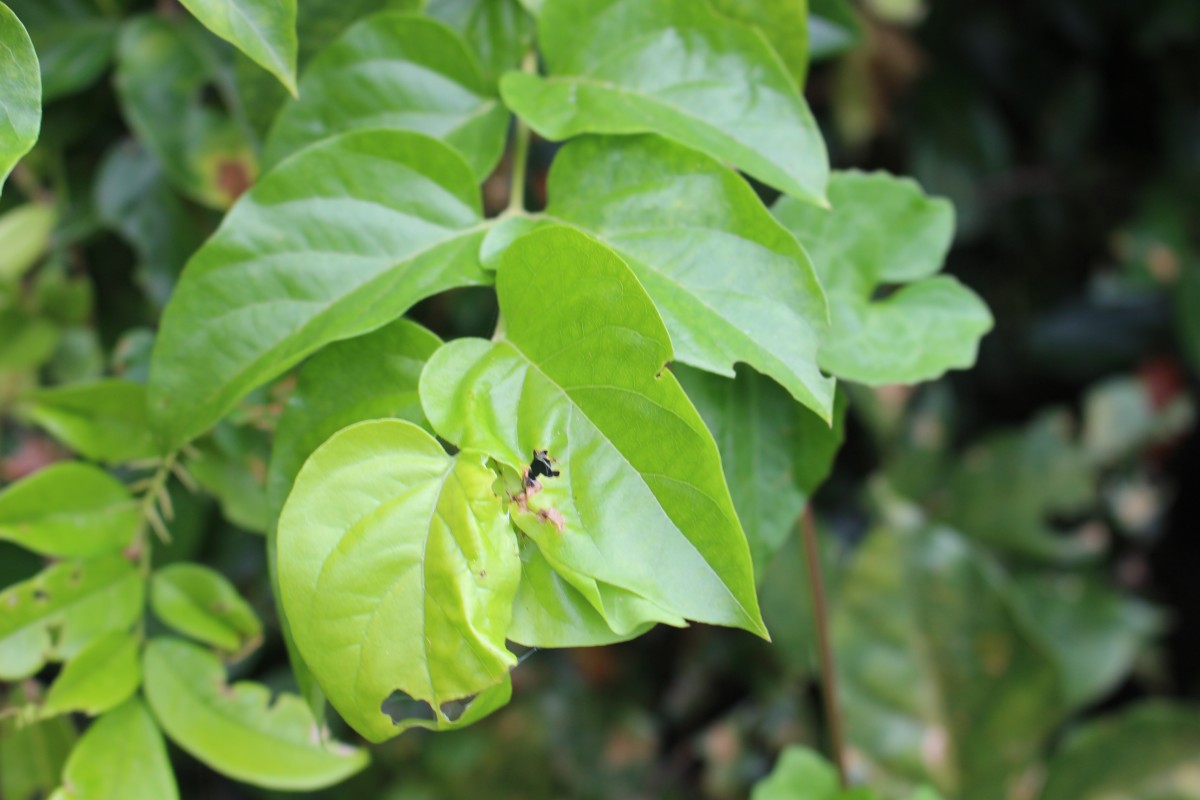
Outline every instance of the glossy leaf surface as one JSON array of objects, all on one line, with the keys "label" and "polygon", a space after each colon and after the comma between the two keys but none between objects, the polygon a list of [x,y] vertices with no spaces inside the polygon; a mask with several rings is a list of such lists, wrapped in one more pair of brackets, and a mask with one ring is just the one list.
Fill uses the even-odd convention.
[{"label": "glossy leaf surface", "polygon": [[675,0],[546,0],[538,18],[538,42],[549,73],[547,77],[511,72],[500,81],[506,104],[544,137],[559,141],[583,133],[658,133],[705,152],[789,194],[810,201],[823,202],[829,167],[824,142],[793,78],[757,31],[728,23],[704,3]]},{"label": "glossy leaf surface", "polygon": [[241,200],[209,242],[192,258],[164,315],[153,358],[149,391],[151,415],[163,443],[175,447],[207,429],[251,389],[275,376],[325,344],[371,331],[399,316],[417,300],[453,286],[488,283],[476,256],[484,231],[475,179],[465,162],[449,148],[421,135],[391,131],[367,131],[345,134],[307,149],[273,171]]},{"label": "glossy leaf surface", "polygon": [[462,33],[479,59],[485,76],[489,82],[495,82],[504,71],[520,67],[523,56],[532,46],[534,35],[534,22],[518,0],[430,0],[425,12]]},{"label": "glossy leaf surface", "polygon": [[130,800],[174,800],[180,796],[161,733],[140,699],[132,699],[102,716],[87,730],[68,760],[63,773],[63,786],[52,795],[51,800],[100,800],[117,797]]},{"label": "glossy leaf surface", "polygon": [[809,17],[807,0],[713,0],[714,7],[724,15],[757,28],[767,40],[778,55],[798,87],[804,87],[809,62],[808,41]]},{"label": "glossy leaf surface", "polygon": [[110,631],[129,628],[141,613],[145,587],[134,566],[120,556],[107,556],[82,563],[61,562],[46,568],[36,576],[0,592],[0,679],[13,680],[34,674],[48,661],[60,661],[72,657],[95,638]]},{"label": "glossy leaf surface", "polygon": [[[452,458],[432,436],[406,420],[374,420],[344,428],[314,452],[300,472],[278,523],[278,569],[283,602],[295,643],[332,704],[353,727],[373,742],[389,738],[412,726],[447,728],[473,721],[485,691],[507,690],[510,670],[517,660],[504,646],[520,572],[516,538],[491,487],[496,478],[481,453],[464,450]],[[408,705],[389,715],[385,704],[395,691],[409,698]]]},{"label": "glossy leaf surface", "polygon": [[255,612],[223,575],[198,564],[179,563],[157,570],[150,583],[150,602],[152,610],[160,620],[181,633],[231,653],[241,651],[261,637],[262,625]]},{"label": "glossy leaf surface", "polygon": [[43,708],[45,714],[59,714],[76,711],[96,716],[123,703],[136,691],[141,682],[141,669],[138,657],[138,642],[129,631],[116,630],[108,633],[93,640],[68,662],[49,688]]},{"label": "glossy leaf surface", "polygon": [[90,557],[119,550],[131,543],[140,518],[137,503],[123,484],[99,468],[78,462],[64,462],[51,465],[0,491],[0,540],[11,541],[40,554],[55,557]]},{"label": "glossy leaf surface", "polygon": [[202,648],[176,639],[158,638],[148,643],[144,655],[145,694],[157,720],[172,741],[208,766],[234,779],[268,789],[299,791],[319,789],[339,782],[362,769],[368,761],[367,752],[334,742],[326,744],[305,704],[295,695],[281,694],[273,698],[268,687],[247,681],[226,685],[224,669],[216,657]]},{"label": "glossy leaf surface", "polygon": [[205,26],[222,38],[232,43],[248,56],[278,78],[291,93],[296,94],[295,76],[297,55],[296,20],[297,14],[297,0],[180,0]]},{"label": "glossy leaf surface", "polygon": [[554,570],[586,597],[619,635],[656,620],[678,624],[685,618],[765,633],[758,610],[748,549],[722,475],[716,445],[666,365],[672,358],[670,338],[653,304],[631,271],[611,250],[570,227],[551,227],[520,238],[505,253],[498,271],[498,294],[506,329],[500,341],[458,340],[443,347],[430,361],[421,379],[421,402],[437,433],[461,447],[484,450],[516,474],[528,464],[535,450],[547,449],[562,475],[542,480],[543,490],[512,506],[514,522],[533,539]]},{"label": "glossy leaf surface", "polygon": [[[917,382],[936,378],[949,369],[968,367],[975,363],[979,339],[993,326],[990,312],[975,294],[952,277],[937,274],[953,237],[953,208],[947,201],[925,196],[914,182],[881,173],[835,173],[829,184],[830,211],[785,198],[774,207],[775,214],[809,252],[828,297],[833,326],[820,351],[820,366],[840,378],[873,385]],[[885,299],[875,299],[879,289],[899,284]]]},{"label": "glossy leaf surface", "polygon": [[38,138],[41,122],[42,92],[38,59],[28,34],[14,13],[0,1],[0,46],[7,54],[0,66],[0,190],[17,161],[31,149]]},{"label": "glossy leaf surface", "polygon": [[496,165],[504,148],[509,116],[481,74],[473,55],[455,32],[439,22],[410,14],[384,12],[359,22],[321,52],[306,69],[300,85],[301,95],[282,109],[267,141],[265,159],[268,166],[312,143],[346,131],[362,129],[394,129],[424,133],[454,147],[466,158],[478,180],[484,180]]},{"label": "glossy leaf surface", "polygon": [[156,447],[146,420],[146,392],[143,384],[121,379],[104,379],[98,381],[41,389],[31,395],[21,411],[27,418],[49,432],[57,439],[87,458],[114,464],[156,455]]}]

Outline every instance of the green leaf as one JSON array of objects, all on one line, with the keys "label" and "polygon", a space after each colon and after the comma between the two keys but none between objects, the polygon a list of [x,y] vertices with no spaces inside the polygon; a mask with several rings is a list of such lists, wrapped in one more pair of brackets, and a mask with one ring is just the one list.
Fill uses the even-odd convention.
[{"label": "green leaf", "polygon": [[707,157],[654,136],[615,139],[591,137],[567,144],[556,158],[549,177],[547,217],[581,227],[615,250],[633,270],[657,306],[671,337],[678,361],[732,378],[735,362],[742,361],[775,378],[799,400],[827,419],[832,413],[834,383],[816,367],[818,340],[829,325],[824,294],[806,254],[767,211],[744,179]]},{"label": "green leaf", "polygon": [[705,152],[778,189],[808,201],[823,203],[828,173],[826,148],[813,118],[794,81],[759,32],[721,19],[706,3],[679,0],[546,0],[538,19],[538,40],[549,74],[546,78],[523,73],[506,73],[500,84],[505,103],[547,139],[561,140],[583,133],[658,133]]},{"label": "green leaf", "polygon": [[255,612],[223,575],[199,564],[179,563],[158,570],[152,577],[150,587],[150,605],[156,616],[168,626],[188,636],[231,653],[243,653],[262,639],[262,625]]},{"label": "green leaf", "polygon": [[43,555],[54,557],[91,557],[120,550],[131,543],[141,517],[137,503],[123,484],[96,466],[75,462],[62,462],[48,466],[0,491],[0,540],[11,541]]},{"label": "green leaf", "polygon": [[48,252],[52,235],[58,219],[58,213],[55,207],[49,204],[29,203],[0,215],[0,283],[12,283],[18,280]]},{"label": "green leaf", "polygon": [[850,3],[846,0],[809,0],[808,35],[809,57],[811,61],[820,61],[840,54],[854,47],[862,37],[861,26]]},{"label": "green leaf", "polygon": [[[325,347],[306,362],[297,375],[296,386],[277,424],[267,480],[268,520],[277,520],[294,480],[305,460],[328,438],[347,425],[370,419],[396,417],[426,426],[417,391],[420,373],[428,357],[442,344],[438,337],[411,321],[401,319],[371,333]],[[318,716],[324,707],[324,697],[295,646],[286,615],[281,615],[281,628],[300,691]],[[268,558],[272,587],[277,606],[282,607],[277,574],[277,527],[273,522],[268,531]]]},{"label": "green leaf", "polygon": [[882,530],[872,533],[856,555],[841,586],[833,626],[847,736],[868,783],[893,790],[928,782],[948,796],[970,800],[997,800],[1013,796],[1016,787],[1027,780],[1046,739],[1063,718],[1065,709],[1056,662],[1036,638],[1029,636],[1008,600],[1008,583],[985,555],[945,528]]},{"label": "green leaf", "polygon": [[809,499],[828,474],[843,437],[846,403],[844,393],[835,404],[833,427],[799,404],[774,382],[746,368],[732,380],[676,366],[673,371],[701,415],[717,443],[727,483],[745,533],[759,580],[772,556],[789,536],[795,535],[797,521]]},{"label": "green leaf", "polygon": [[277,78],[293,95],[297,94],[296,83],[297,40],[296,34],[297,0],[179,0],[183,5],[213,33],[231,43]]},{"label": "green leaf", "polygon": [[[59,783],[60,774],[75,743],[77,731],[69,718],[61,717],[25,722],[14,716],[0,717],[0,794],[6,800],[40,800],[48,796]],[[18,709],[35,700],[28,690],[32,683],[17,683],[8,691],[5,707]]]},{"label": "green leaf", "polygon": [[162,735],[141,701],[135,698],[105,714],[88,729],[68,760],[62,777],[63,787],[52,796],[51,800],[88,800],[120,797],[124,800],[176,800],[179,795]]},{"label": "green leaf", "polygon": [[[771,774],[753,787],[750,800],[878,800],[879,795],[867,787],[842,788],[836,770],[822,757],[809,749],[797,746],[790,746],[783,751]],[[910,800],[938,800],[938,796],[931,790],[923,789],[910,796]]]},{"label": "green leaf", "polygon": [[513,520],[536,544],[554,570],[601,612],[614,632],[623,635],[652,621],[682,624],[682,618],[740,627],[765,636],[759,615],[748,548],[729,497],[712,437],[665,364],[672,359],[671,340],[653,304],[631,271],[612,251],[574,229],[553,226],[522,237],[506,251],[498,273],[499,303],[507,328],[499,342],[462,338],[436,352],[421,377],[421,402],[437,433],[461,447],[483,450],[507,467],[511,484],[536,450],[548,449],[562,476],[545,479],[543,491],[513,501]]},{"label": "green leaf", "polygon": [[1063,676],[1066,699],[1072,708],[1080,708],[1100,698],[1128,674],[1136,659],[1160,628],[1160,616],[1154,607],[1133,597],[1124,596],[1106,587],[1098,581],[1078,574],[1067,573],[1055,576],[1022,576],[1014,582],[1013,595],[1028,628],[1039,632],[1058,662]]},{"label": "green leaf", "polygon": [[0,308],[0,371],[22,369],[40,366],[52,356],[61,338],[61,329],[51,321],[43,317],[33,315],[20,308]]},{"label": "green leaf", "polygon": [[112,631],[93,640],[70,661],[51,684],[42,711],[48,715],[61,714],[77,711],[96,716],[125,702],[137,689],[141,682],[141,669],[138,657],[138,642],[132,634],[126,631]]},{"label": "green leaf", "polygon": [[228,777],[263,788],[307,792],[333,785],[364,769],[369,759],[366,751],[336,742],[326,742],[303,701],[294,695],[278,694],[272,702],[271,691],[264,685],[246,681],[227,686],[223,667],[216,657],[202,648],[176,639],[155,638],[147,645],[144,655],[145,694],[157,720],[169,737],[192,756]]},{"label": "green leaf", "polygon": [[216,497],[220,504],[223,516],[242,529],[257,533],[265,533],[273,522],[268,512],[265,483],[270,448],[269,437],[265,431],[249,425],[237,425],[224,421],[195,443],[196,458],[188,462],[188,469],[199,484]]},{"label": "green leaf", "polygon": [[278,167],[241,199],[217,232],[189,264],[164,315],[154,353],[149,391],[151,417],[165,446],[175,447],[207,429],[235,405],[239,398],[326,344],[368,332],[398,317],[416,301],[451,287],[489,283],[477,255],[486,227],[481,218],[480,198],[473,174],[462,158],[445,146],[419,134],[390,131],[365,131],[346,134],[311,147]]},{"label": "green leaf", "polygon": [[146,418],[146,390],[142,384],[122,379],[104,379],[96,381],[43,389],[31,393],[19,409],[21,415],[49,432],[57,439],[87,458],[114,464],[154,456],[157,451]]},{"label": "green leaf", "polygon": [[109,631],[127,629],[142,614],[144,585],[134,566],[120,556],[112,555],[81,563],[61,562],[48,567],[36,576],[0,592],[0,680],[14,680],[37,673],[47,661],[62,661],[74,656],[95,638]]},{"label": "green leaf", "polygon": [[[516,538],[491,487],[496,478],[482,454],[466,450],[451,458],[432,436],[408,421],[375,419],[343,429],[314,452],[300,472],[279,521],[278,568],[284,606],[296,644],[334,707],[350,725],[371,741],[381,741],[414,726],[446,729],[477,720],[475,695],[509,685],[508,671],[517,661],[504,645],[519,576]],[[383,705],[397,691],[409,698],[410,707],[391,717]],[[468,702],[464,713],[454,703]]]},{"label": "green leaf", "polygon": [[118,25],[116,20],[102,16],[89,0],[8,0],[9,5],[27,28],[40,62],[43,100],[47,103],[87,88],[97,81],[111,63]]},{"label": "green leaf", "polygon": [[532,49],[535,26],[532,18],[517,0],[431,0],[425,12],[462,33],[479,58],[486,80],[493,84],[503,72],[519,67],[525,54]]},{"label": "green leaf", "polygon": [[1051,762],[1041,800],[1106,800],[1110,798],[1143,798],[1159,800],[1183,800],[1197,795],[1197,754],[1200,750],[1200,720],[1194,708],[1173,707],[1149,702],[1114,716],[1104,716],[1079,730]]},{"label": "green leaf", "polygon": [[[920,382],[938,377],[949,369],[970,367],[975,361],[979,340],[992,326],[992,317],[983,302],[969,289],[939,271],[953,235],[953,209],[946,200],[926,197],[914,182],[881,173],[844,172],[835,174],[828,185],[831,210],[823,210],[784,197],[774,208],[776,215],[810,254],[828,298],[832,317],[832,330],[821,346],[820,365],[838,377],[871,385]],[[875,299],[880,289],[899,284],[885,299]]]},{"label": "green leaf", "polygon": [[171,183],[194,200],[212,208],[227,209],[255,178],[257,168],[254,154],[246,133],[224,109],[205,102],[205,89],[216,81],[215,65],[219,60],[202,30],[184,18],[175,22],[156,17],[138,17],[124,24],[119,38],[115,84],[124,117],[139,139],[157,157]]},{"label": "green leaf", "polygon": [[38,137],[41,123],[42,88],[37,56],[28,34],[14,13],[0,1],[0,48],[7,53],[0,65],[0,190],[17,161],[31,150]]},{"label": "green leaf", "polygon": [[509,115],[483,77],[473,56],[457,33],[439,22],[410,14],[382,13],[361,21],[319,53],[303,74],[300,97],[282,108],[267,142],[264,161],[268,167],[308,145],[340,133],[368,128],[415,131],[440,139],[460,152],[471,166],[478,182],[490,175],[504,150]]},{"label": "green leaf", "polygon": [[773,48],[799,87],[804,87],[809,63],[808,40],[808,0],[713,0],[714,7],[724,15],[757,28]]}]

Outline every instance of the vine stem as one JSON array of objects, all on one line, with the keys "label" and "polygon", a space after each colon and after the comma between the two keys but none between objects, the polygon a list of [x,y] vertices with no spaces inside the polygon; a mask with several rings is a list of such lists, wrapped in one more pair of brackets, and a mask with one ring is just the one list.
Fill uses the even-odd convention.
[{"label": "vine stem", "polygon": [[[517,115],[515,125],[515,135],[510,177],[509,201],[503,215],[519,214],[525,212],[525,196],[528,162],[531,139],[531,128],[521,117]],[[536,51],[530,50],[525,56],[522,63],[522,71],[533,74],[537,69]]]},{"label": "vine stem", "polygon": [[149,576],[151,544],[146,534],[148,528],[153,529],[154,533],[165,543],[170,543],[170,536],[159,510],[160,503],[168,519],[174,516],[166,486],[167,481],[176,468],[177,452],[171,452],[159,462],[152,476],[144,482],[144,491],[139,506],[141,521],[138,534],[140,547],[139,566],[143,576]]},{"label": "vine stem", "polygon": [[844,743],[843,722],[838,702],[836,672],[829,628],[829,618],[817,537],[811,502],[806,507],[801,519],[800,529],[805,551],[809,587],[819,654],[821,678],[821,692],[830,747],[841,785],[844,789],[848,785],[844,759]]}]

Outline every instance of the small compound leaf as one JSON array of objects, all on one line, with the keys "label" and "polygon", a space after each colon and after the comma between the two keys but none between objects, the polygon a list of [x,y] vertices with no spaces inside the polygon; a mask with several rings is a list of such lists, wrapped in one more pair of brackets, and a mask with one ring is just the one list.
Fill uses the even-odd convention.
[{"label": "small compound leaf", "polygon": [[498,294],[506,330],[500,341],[456,340],[435,353],[422,376],[420,390],[424,410],[438,434],[462,447],[483,450],[513,471],[525,469],[535,451],[548,450],[562,475],[543,479],[537,494],[520,491],[511,506],[514,521],[536,544],[554,570],[587,598],[617,634],[624,635],[652,620],[677,624],[681,618],[740,627],[765,636],[755,596],[749,552],[721,472],[719,456],[710,434],[665,364],[672,359],[671,342],[658,312],[630,269],[608,248],[572,228],[551,226],[523,237],[507,249],[498,272]]},{"label": "small compound leaf", "polygon": [[[74,725],[68,717],[54,717],[28,722],[13,715],[0,716],[0,796],[8,800],[39,800],[48,796],[59,785],[62,770],[75,744],[77,736]],[[4,706],[8,708],[23,708],[37,700],[31,690],[36,684],[24,682],[13,685],[6,695]]]},{"label": "small compound leaf", "polygon": [[228,777],[263,788],[289,791],[311,791],[336,784],[366,767],[369,755],[363,750],[338,743],[326,743],[303,701],[294,695],[281,694],[272,699],[270,690],[261,684],[246,681],[227,686],[224,669],[215,655],[198,646],[172,638],[155,638],[147,645],[143,659],[146,697],[157,720],[169,737],[192,756]]},{"label": "small compound leaf", "polygon": [[1042,800],[1106,800],[1110,798],[1185,798],[1197,796],[1197,755],[1200,751],[1200,719],[1194,709],[1149,703],[1115,715],[1105,715],[1078,730],[1051,762],[1043,793]]},{"label": "small compound leaf", "polygon": [[0,193],[8,176],[18,160],[31,150],[38,137],[41,123],[42,97],[41,79],[37,55],[28,34],[18,18],[4,3],[0,1],[0,49],[6,54],[0,70]]},{"label": "small compound leaf", "polygon": [[157,453],[152,434],[146,422],[146,393],[144,385],[123,379],[103,379],[98,381],[41,389],[31,394],[18,410],[25,417],[86,458],[114,464],[153,456]]},{"label": "small compound leaf", "polygon": [[250,390],[277,375],[326,344],[366,333],[394,320],[418,300],[454,286],[487,284],[490,280],[477,261],[484,232],[478,187],[468,165],[451,149],[426,136],[398,131],[357,131],[314,145],[279,166],[240,200],[219,229],[190,262],[164,315],[153,357],[149,390],[151,417],[164,446],[175,447],[212,426]]},{"label": "small compound leaf", "polygon": [[231,653],[241,653],[261,639],[262,625],[255,612],[223,575],[199,564],[179,563],[160,569],[153,575],[150,585],[150,605],[156,616],[170,627],[181,633]]},{"label": "small compound leaf", "polygon": [[445,23],[462,34],[478,56],[486,79],[493,84],[503,72],[520,67],[523,56],[532,48],[535,26],[532,18],[517,0],[431,0],[426,9],[427,14]]},{"label": "small compound leaf", "polygon": [[40,554],[53,557],[85,558],[120,550],[131,543],[140,519],[140,513],[135,500],[123,484],[96,466],[75,462],[61,462],[47,467],[0,491],[0,540],[9,540]]},{"label": "small compound leaf", "polygon": [[136,691],[141,682],[141,668],[138,657],[138,642],[131,632],[116,630],[94,639],[66,664],[49,688],[42,710],[44,714],[51,715],[79,711],[95,717],[123,703]]},{"label": "small compound leaf", "polygon": [[756,27],[764,36],[778,55],[799,88],[805,85],[809,62],[808,41],[808,0],[713,0],[714,7],[721,13],[731,18]]},{"label": "small compound leaf", "polygon": [[174,21],[145,15],[123,24],[118,44],[115,84],[123,115],[139,139],[157,157],[170,181],[189,197],[211,208],[227,209],[254,180],[257,173],[256,157],[245,130],[222,108],[204,102],[205,89],[217,81],[214,65],[219,61],[205,32],[185,17]]},{"label": "small compound leaf", "polygon": [[52,796],[52,800],[102,800],[119,797],[123,800],[178,800],[178,790],[161,732],[141,701],[135,698],[106,713],[88,729],[68,759],[62,778],[62,787]]},{"label": "small compound leaf", "polygon": [[823,203],[828,175],[828,157],[819,130],[794,80],[758,31],[731,23],[717,15],[707,3],[677,0],[546,0],[538,19],[538,40],[549,74],[546,78],[516,71],[503,76],[500,89],[507,105],[547,139],[561,140],[583,133],[658,133],[702,151],[800,199]]},{"label": "small compound leaf", "polygon": [[842,439],[846,406],[845,394],[840,392],[834,405],[834,422],[832,427],[797,402],[773,381],[749,369],[741,369],[733,380],[678,366],[673,371],[704,420],[718,446],[727,483],[749,544],[757,578],[761,581],[765,567],[788,536],[795,536],[798,518],[811,497],[829,473]]},{"label": "small compound leaf", "polygon": [[281,109],[266,145],[265,163],[270,166],[308,145],[339,133],[361,129],[391,129],[419,132],[444,141],[464,156],[480,182],[492,172],[504,149],[509,114],[480,73],[477,64],[459,35],[439,22],[410,14],[384,13],[364,19],[319,53],[303,74],[300,96]]},{"label": "small compound leaf", "polygon": [[[312,454],[299,474],[279,521],[278,570],[285,610],[296,645],[334,707],[350,725],[372,742],[389,738],[414,725],[440,729],[460,726],[441,711],[442,704],[471,697],[504,683],[517,660],[504,646],[520,572],[516,538],[492,486],[496,477],[481,453],[464,450],[452,458],[431,435],[408,421],[375,419],[342,429]],[[396,721],[380,708],[396,690],[433,710],[435,717]]]},{"label": "small compound leaf", "polygon": [[59,217],[57,209],[53,205],[41,203],[29,203],[0,214],[0,286],[15,283],[49,251],[52,236]]},{"label": "small compound leaf", "polygon": [[48,567],[36,576],[0,592],[0,680],[14,680],[34,674],[48,661],[62,661],[74,656],[95,638],[110,631],[128,629],[143,611],[144,584],[134,565],[116,554],[84,562],[61,562]]},{"label": "small compound leaf", "polygon": [[590,137],[567,144],[556,158],[547,183],[550,203],[545,216],[583,228],[616,251],[633,270],[657,306],[671,336],[676,360],[732,378],[735,362],[745,362],[779,381],[793,396],[827,420],[832,413],[834,381],[822,374],[817,365],[818,342],[828,328],[828,310],[821,286],[806,253],[764,207],[750,186],[732,171],[704,155],[654,136],[615,138]]},{"label": "small compound leaf", "polygon": [[[980,298],[951,277],[937,274],[953,237],[953,207],[945,200],[926,197],[914,182],[881,173],[835,173],[829,184],[830,211],[784,198],[774,207],[775,214],[809,252],[828,297],[833,327],[820,348],[820,365],[838,377],[871,385],[918,382],[933,379],[950,369],[968,367],[975,362],[979,340],[992,326],[992,316]],[[900,287],[883,299],[875,299],[879,289],[898,283]]]},{"label": "small compound leaf", "polygon": [[296,34],[297,0],[179,0],[183,5],[213,33],[231,43],[272,74],[294,95],[297,91],[295,78],[297,57],[297,38]]}]

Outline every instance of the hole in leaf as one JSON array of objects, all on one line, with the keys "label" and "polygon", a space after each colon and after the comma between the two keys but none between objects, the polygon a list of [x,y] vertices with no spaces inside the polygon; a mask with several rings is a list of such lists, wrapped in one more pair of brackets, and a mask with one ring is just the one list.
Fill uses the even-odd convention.
[{"label": "hole in leaf", "polygon": [[459,720],[474,700],[476,699],[477,695],[473,695],[464,698],[447,701],[441,704],[440,709],[447,720],[453,723]]},{"label": "hole in leaf", "polygon": [[435,721],[437,717],[432,707],[428,702],[416,699],[404,692],[396,689],[390,696],[383,701],[380,708],[381,712],[389,716],[394,724],[398,725],[406,721],[415,720],[422,720]]},{"label": "hole in leaf", "polygon": [[49,599],[49,595],[44,589],[35,589],[33,592],[33,599],[39,603],[46,603]]}]

